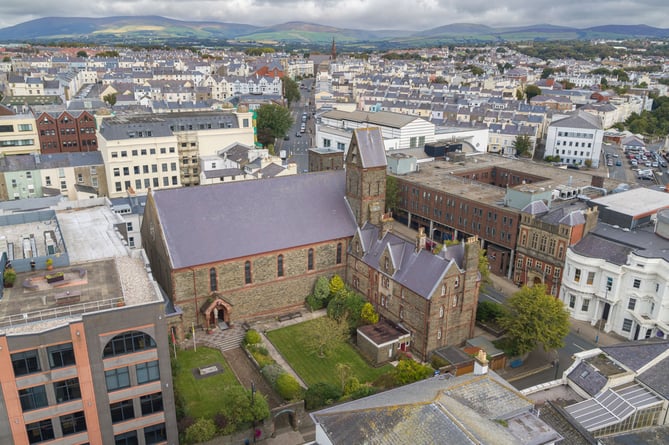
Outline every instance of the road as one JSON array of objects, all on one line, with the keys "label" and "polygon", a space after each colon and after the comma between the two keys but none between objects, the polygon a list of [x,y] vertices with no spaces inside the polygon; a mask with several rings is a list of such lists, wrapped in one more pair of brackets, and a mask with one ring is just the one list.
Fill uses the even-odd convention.
[{"label": "road", "polygon": [[[578,352],[596,347],[594,343],[581,337],[576,333],[571,332],[564,338],[565,346],[558,350],[558,366],[556,370],[554,366],[538,373],[512,382],[512,385],[518,389],[524,389],[542,383],[554,380],[556,376],[560,376],[562,372],[572,365],[573,361],[572,356]],[[506,303],[507,295],[495,289],[491,286],[484,285],[481,289],[479,297],[479,301],[490,301],[502,304]]]},{"label": "road", "polygon": [[[314,128],[312,112],[312,108],[309,104],[313,93],[311,91],[313,83],[313,79],[305,79],[300,82],[306,87],[300,89],[301,98],[299,102],[291,104],[290,110],[294,123],[287,135],[288,140],[278,140],[276,144],[276,152],[278,153],[282,150],[286,151],[288,161],[297,163],[297,167],[298,173],[306,173],[308,170],[308,152],[309,148],[313,147]],[[306,129],[304,133],[299,132],[302,122],[302,117],[305,112],[307,116]]]}]

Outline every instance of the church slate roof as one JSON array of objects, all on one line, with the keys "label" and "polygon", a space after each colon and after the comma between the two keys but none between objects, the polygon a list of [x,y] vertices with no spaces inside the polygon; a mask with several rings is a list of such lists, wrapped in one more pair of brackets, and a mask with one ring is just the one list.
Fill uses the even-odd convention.
[{"label": "church slate roof", "polygon": [[383,137],[380,128],[374,127],[372,128],[365,128],[355,129],[354,133],[357,143],[359,155],[360,155],[363,168],[385,167],[387,163],[385,154],[385,150],[380,150],[379,147],[384,147]]},{"label": "church slate roof", "polygon": [[340,170],[324,172],[196,187],[189,187],[152,191],[150,198],[154,200],[160,224],[173,269],[223,261],[242,257],[353,236],[357,227],[351,211],[345,198],[345,171]]}]

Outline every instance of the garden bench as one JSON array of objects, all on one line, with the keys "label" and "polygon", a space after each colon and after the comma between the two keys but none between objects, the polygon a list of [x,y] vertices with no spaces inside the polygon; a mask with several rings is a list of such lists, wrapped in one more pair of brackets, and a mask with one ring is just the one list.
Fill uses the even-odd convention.
[{"label": "garden bench", "polygon": [[291,314],[286,314],[278,317],[278,321],[281,322],[286,321],[292,319],[292,318]]},{"label": "garden bench", "polygon": [[302,313],[300,312],[297,312],[289,314],[291,319],[298,318],[302,317]]}]

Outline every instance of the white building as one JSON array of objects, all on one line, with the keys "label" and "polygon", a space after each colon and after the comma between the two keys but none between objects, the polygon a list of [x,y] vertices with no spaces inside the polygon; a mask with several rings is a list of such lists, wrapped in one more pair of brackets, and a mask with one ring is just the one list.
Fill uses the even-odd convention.
[{"label": "white building", "polygon": [[666,338],[669,332],[669,209],[658,211],[656,224],[633,230],[605,224],[601,224],[567,252],[560,296],[572,318],[589,322],[600,327],[603,332],[612,332],[632,340],[652,338]]},{"label": "white building", "polygon": [[562,162],[583,166],[588,159],[592,162],[592,167],[598,167],[601,154],[603,136],[604,132],[598,117],[586,112],[578,112],[572,115],[554,120],[548,127],[545,150],[545,156],[559,156]]}]

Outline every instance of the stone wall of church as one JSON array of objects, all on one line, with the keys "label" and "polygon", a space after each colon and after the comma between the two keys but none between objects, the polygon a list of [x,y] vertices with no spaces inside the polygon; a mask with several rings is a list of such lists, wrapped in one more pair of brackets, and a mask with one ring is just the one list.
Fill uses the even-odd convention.
[{"label": "stone wall of church", "polygon": [[[233,324],[254,319],[274,317],[283,313],[302,310],[306,297],[310,294],[317,279],[324,275],[330,277],[336,273],[344,277],[347,243],[349,239],[341,239],[328,242],[288,249],[279,252],[265,253],[202,266],[174,271],[172,275],[174,284],[173,301],[184,311],[183,322],[189,326],[192,321],[198,326],[205,323],[201,311],[209,299],[218,296],[232,306],[230,320]],[[278,259],[279,255],[283,255],[283,276],[279,276]],[[309,249],[313,249],[313,270],[308,269]],[[246,283],[246,262],[250,264],[251,283]],[[341,244],[341,261],[337,263],[337,244]]]}]

